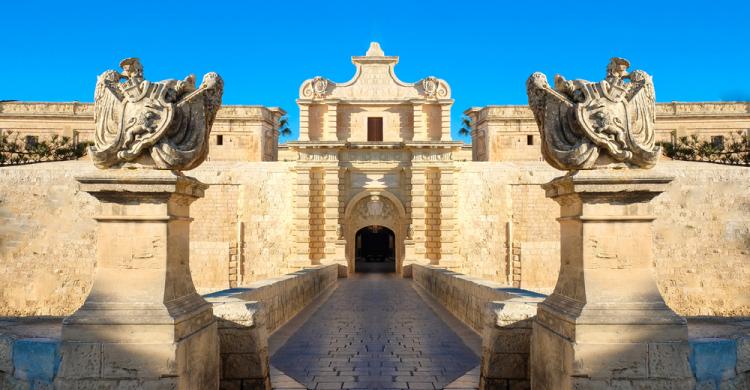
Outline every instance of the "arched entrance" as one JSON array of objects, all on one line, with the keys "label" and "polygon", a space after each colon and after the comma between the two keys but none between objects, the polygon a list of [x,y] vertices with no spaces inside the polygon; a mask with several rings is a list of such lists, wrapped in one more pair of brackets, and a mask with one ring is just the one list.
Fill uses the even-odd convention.
[{"label": "arched entrance", "polygon": [[395,235],[393,231],[385,227],[377,225],[370,225],[357,231],[355,241],[355,272],[396,272],[396,264]]},{"label": "arched entrance", "polygon": [[[359,272],[362,265],[371,268],[366,261],[360,263],[356,262],[360,256],[362,240],[372,238],[371,245],[383,247],[377,242],[384,242],[384,238],[369,237],[373,229],[386,232],[392,239],[393,246],[390,241],[385,246],[392,250],[393,270],[397,273],[401,273],[405,250],[404,241],[407,235],[408,227],[405,209],[398,198],[385,190],[366,190],[356,195],[349,201],[345,210],[341,233],[341,237],[346,240],[345,249],[349,273]],[[370,254],[373,260],[379,260],[380,253]],[[370,265],[379,261],[369,261]],[[383,249],[375,249],[380,252]]]}]

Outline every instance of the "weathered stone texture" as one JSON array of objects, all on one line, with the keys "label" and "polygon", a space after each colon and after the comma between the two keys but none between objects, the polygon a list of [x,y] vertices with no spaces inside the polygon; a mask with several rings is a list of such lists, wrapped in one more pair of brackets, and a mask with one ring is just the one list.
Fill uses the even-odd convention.
[{"label": "weathered stone texture", "polygon": [[468,164],[462,164],[456,179],[457,199],[457,228],[460,233],[457,251],[461,264],[457,271],[467,274],[498,281],[506,281],[509,270],[507,258],[509,251],[508,246],[507,225],[511,219],[511,210],[503,205],[510,204],[510,185],[511,176],[507,170],[497,169],[485,169],[484,164]]},{"label": "weathered stone texture", "polygon": [[[654,248],[658,286],[668,305],[682,315],[748,315],[750,311],[750,295],[743,292],[750,279],[750,270],[745,265],[750,252],[750,190],[750,171],[745,168],[697,163],[662,161],[656,170],[676,177],[664,193],[654,201],[656,215]],[[462,265],[459,269],[469,274],[509,284],[515,283],[522,288],[549,293],[556,283],[559,266],[559,242],[558,205],[546,198],[540,186],[561,173],[538,162],[496,163],[459,163],[458,182],[458,217],[462,240],[459,254]],[[492,276],[493,260],[506,270]],[[507,239],[510,234],[513,245],[508,249]],[[470,256],[479,251],[489,254],[482,256]]]},{"label": "weathered stone texture", "polygon": [[252,283],[246,288],[237,288],[220,291],[204,296],[212,305],[218,323],[219,341],[221,360],[221,389],[270,389],[268,335],[289,320],[323,293],[336,285],[338,274],[338,265],[333,264],[307,269],[279,277]]},{"label": "weathered stone texture", "polygon": [[[0,287],[0,315],[68,315],[81,305],[91,286],[95,263],[95,221],[91,218],[95,213],[96,200],[80,190],[72,177],[94,169],[87,160],[0,168]],[[287,271],[286,258],[292,247],[288,238],[291,231],[291,180],[286,163],[205,163],[189,174],[210,185],[205,195],[191,206],[191,273],[198,292],[207,292],[230,287],[230,258],[240,235],[242,248],[239,280],[248,282],[282,274]],[[242,221],[242,229],[238,232],[237,220]]]},{"label": "weathered stone texture", "polygon": [[[750,268],[746,267],[750,236],[750,171],[744,168],[706,164],[663,161],[658,168],[677,178],[656,201],[655,254],[658,285],[668,304],[680,314],[750,315],[750,295],[743,293],[750,279]],[[0,306],[6,315],[68,315],[80,305],[88,291],[94,267],[94,199],[76,190],[72,176],[90,168],[88,162],[60,162],[0,168],[0,290]],[[539,186],[561,173],[540,162],[496,163],[459,162],[455,178],[458,270],[472,276],[546,293],[555,285],[559,266],[559,240],[558,209]],[[237,279],[248,282],[285,273],[294,247],[292,209],[294,175],[288,171],[293,163],[206,163],[189,174],[210,185],[205,197],[193,203],[191,231],[191,271],[198,291],[205,292],[229,287],[232,246],[238,244],[238,220],[242,221],[240,266]]]},{"label": "weathered stone texture", "polygon": [[77,191],[73,176],[81,173],[83,169],[93,169],[88,162],[77,163],[43,164],[0,169],[0,309],[0,314],[25,316],[32,315],[52,315],[69,314],[82,303],[90,288],[94,268],[95,236],[96,223],[91,217],[94,213],[96,200],[86,193]]}]

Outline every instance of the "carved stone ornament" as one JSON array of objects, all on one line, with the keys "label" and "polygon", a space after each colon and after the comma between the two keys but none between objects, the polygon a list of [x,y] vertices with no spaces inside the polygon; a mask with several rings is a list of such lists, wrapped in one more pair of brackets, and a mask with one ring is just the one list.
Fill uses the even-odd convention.
[{"label": "carved stone ornament", "polygon": [[390,200],[382,198],[378,195],[372,195],[365,201],[363,201],[358,204],[358,213],[361,219],[376,218],[388,218],[393,214],[394,208]]},{"label": "carved stone ornament", "polygon": [[430,76],[422,80],[422,86],[426,96],[429,97],[433,97],[437,94],[438,83],[435,77]]},{"label": "carved stone ornament", "polygon": [[651,76],[639,69],[628,74],[629,61],[621,58],[612,58],[608,66],[606,79],[597,83],[583,80],[567,80],[557,74],[554,89],[550,87],[544,74],[537,72],[531,75],[527,82],[527,92],[530,106],[539,128],[542,140],[542,154],[548,163],[561,170],[571,170],[605,168],[614,165],[624,165],[628,167],[651,168],[657,163],[661,148],[655,145],[655,92]]},{"label": "carved stone ornament", "polygon": [[422,88],[425,97],[430,99],[441,98],[447,98],[449,94],[446,84],[440,80],[433,76],[429,76],[421,81]]},{"label": "carved stone ornament", "polygon": [[220,106],[223,90],[223,81],[219,75],[212,72],[205,75],[200,86],[196,88],[194,74],[182,80],[166,80],[158,82],[151,82],[143,79],[143,68],[138,58],[128,58],[121,62],[122,73],[112,70],[107,71],[98,76],[95,93],[95,145],[89,149],[94,165],[100,168],[114,168],[130,162],[155,169],[188,170],[196,167],[204,161],[208,153],[210,130]]},{"label": "carved stone ornament", "polygon": [[312,88],[315,98],[324,98],[328,87],[328,80],[320,76],[316,76],[312,82]]}]

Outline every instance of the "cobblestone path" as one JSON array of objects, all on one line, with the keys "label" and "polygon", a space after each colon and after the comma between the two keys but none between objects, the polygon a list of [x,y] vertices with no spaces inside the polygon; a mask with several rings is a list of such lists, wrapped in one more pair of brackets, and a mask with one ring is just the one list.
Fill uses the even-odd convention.
[{"label": "cobblestone path", "polygon": [[463,342],[427,305],[411,286],[412,281],[382,274],[372,274],[340,280],[338,287],[329,298],[271,357],[271,364],[310,389],[440,389],[479,364],[479,359]]}]

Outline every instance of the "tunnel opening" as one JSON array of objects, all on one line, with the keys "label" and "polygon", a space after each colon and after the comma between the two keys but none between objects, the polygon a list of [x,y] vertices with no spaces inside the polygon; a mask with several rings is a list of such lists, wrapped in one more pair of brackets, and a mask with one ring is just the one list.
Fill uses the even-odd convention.
[{"label": "tunnel opening", "polygon": [[396,271],[395,239],[395,235],[393,231],[385,227],[376,225],[372,225],[361,229],[356,233],[355,268],[355,272],[370,273],[387,273]]}]

